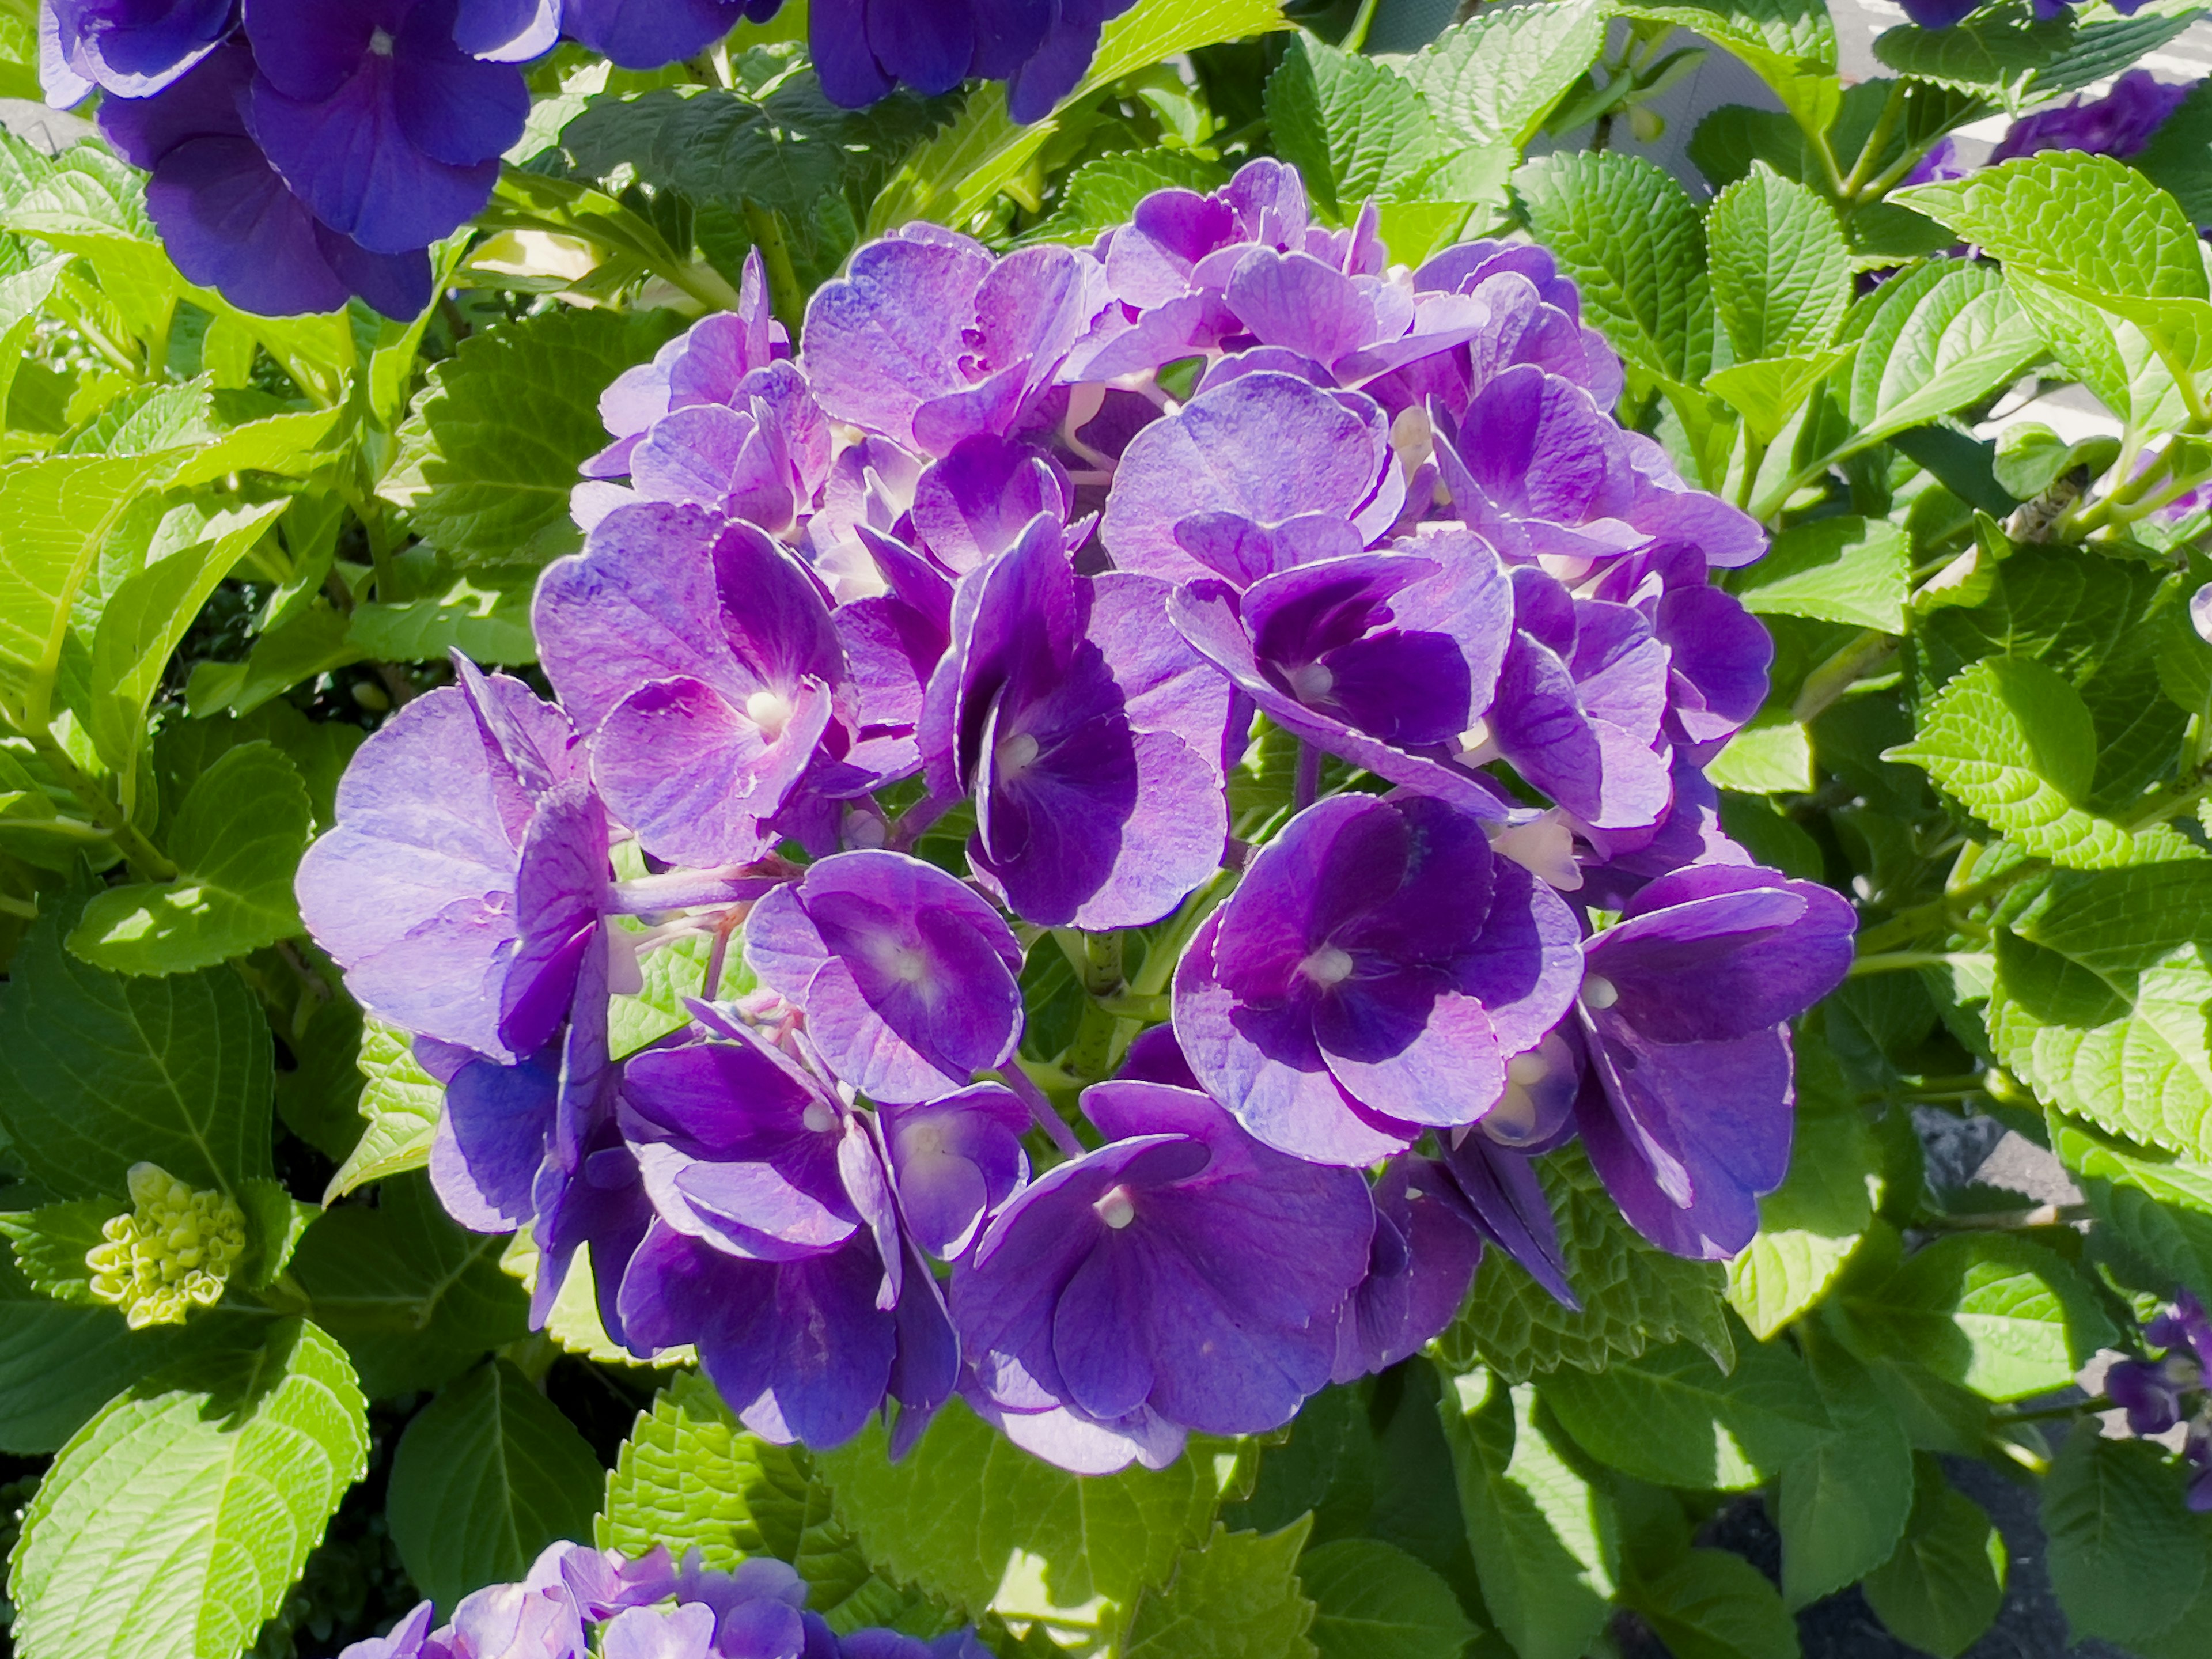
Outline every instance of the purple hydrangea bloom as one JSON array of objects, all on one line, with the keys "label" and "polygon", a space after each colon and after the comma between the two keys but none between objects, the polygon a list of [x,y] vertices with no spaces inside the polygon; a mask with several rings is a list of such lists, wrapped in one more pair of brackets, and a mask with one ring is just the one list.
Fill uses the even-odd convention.
[{"label": "purple hydrangea bloom", "polygon": [[501,155],[520,137],[529,106],[528,89],[519,68],[472,58],[454,42],[458,0],[246,0],[244,27],[258,71],[247,102],[247,124],[270,162],[323,223],[374,252],[397,254],[421,249],[465,222],[489,199]]},{"label": "purple hydrangea bloom", "polygon": [[1009,114],[1018,124],[1041,120],[1076,87],[1097,52],[1103,24],[1128,9],[1135,0],[818,0],[809,19],[813,58],[825,92],[836,101],[855,108],[872,104],[900,84],[927,96],[946,93],[970,76],[1007,82]]},{"label": "purple hydrangea bloom", "polygon": [[1055,246],[1033,246],[998,259],[969,237],[918,222],[855,252],[845,277],[823,286],[808,304],[802,365],[817,398],[829,415],[927,455],[946,454],[963,439],[981,434],[1012,436],[1036,423],[1063,362],[1104,301],[1100,267],[1088,253]]},{"label": "purple hydrangea bloom", "polygon": [[622,1097],[655,1219],[622,1278],[621,1322],[635,1350],[696,1344],[707,1372],[749,1426],[767,1438],[829,1448],[849,1439],[890,1395],[902,1404],[902,1439],[910,1439],[957,1382],[958,1350],[933,1278],[904,1236],[875,1126],[798,1064],[747,1030],[698,1007],[715,1039],[635,1055],[625,1067]]},{"label": "purple hydrangea bloom", "polygon": [[1145,925],[1168,913],[1218,866],[1228,836],[1222,769],[1230,690],[1166,626],[1169,588],[1149,576],[1116,572],[1090,579],[1076,575],[1059,521],[1041,514],[1014,547],[962,582],[954,605],[952,647],[927,689],[920,736],[933,787],[944,797],[975,791],[978,824],[969,854],[975,872],[1024,919],[1041,925],[1109,928]]},{"label": "purple hydrangea bloom", "polygon": [[1990,165],[2049,150],[2073,149],[2125,159],[2140,152],[2192,89],[2187,85],[2163,83],[2139,67],[2122,74],[2105,97],[2037,112],[2014,121],[1990,156]]},{"label": "purple hydrangea bloom", "polygon": [[1064,1408],[1109,1426],[1139,1419],[1212,1434],[1258,1433],[1283,1425],[1328,1378],[1335,1359],[1337,1311],[1366,1274],[1375,1209],[1357,1172],[1312,1166],[1257,1143],[1205,1095],[1142,1082],[1106,1082],[1085,1092],[1083,1110],[1109,1142],[1042,1176],[999,1215],[954,1278],[952,1301],[963,1343],[984,1393],[1010,1413]]},{"label": "purple hydrangea bloom", "polygon": [[1021,1021],[1021,946],[994,908],[962,883],[933,866],[898,853],[864,850],[835,855],[811,866],[802,881],[775,889],[754,908],[746,926],[745,959],[763,984],[805,1010],[807,1034],[835,1075],[873,1100],[907,1103],[927,1101],[967,1085],[976,1073],[1003,1065],[1015,1048]]},{"label": "purple hydrangea bloom", "polygon": [[356,295],[389,317],[416,317],[431,301],[432,275],[427,253],[420,247],[393,253],[374,253],[319,221],[268,160],[249,132],[243,111],[255,77],[252,52],[235,40],[200,61],[182,78],[151,97],[105,99],[98,117],[104,137],[131,162],[150,172],[146,205],[172,258],[189,281],[217,290],[241,309],[268,315],[339,310]]},{"label": "purple hydrangea bloom", "polygon": [[47,101],[61,106],[73,106],[98,88],[123,99],[145,98],[171,85],[216,48],[234,26],[235,0],[40,0],[41,76]]},{"label": "purple hydrangea bloom", "polygon": [[456,45],[467,55],[487,61],[522,63],[538,57],[551,48],[559,36],[562,19],[562,0],[459,0],[453,33]]},{"label": "purple hydrangea bloom", "polygon": [[1313,1161],[1360,1166],[1406,1148],[1425,1131],[1474,1123],[1504,1098],[1511,1057],[1535,1048],[1568,1006],[1581,974],[1575,921],[1563,901],[1516,863],[1493,856],[1480,823],[1431,798],[1343,795],[1304,811],[1255,858],[1240,887],[1194,936],[1175,975],[1174,1018],[1177,1036],[1199,1080],[1261,1142]]},{"label": "purple hydrangea bloom", "polygon": [[562,28],[569,36],[624,69],[651,70],[690,58],[722,39],[741,21],[766,21],[780,9],[781,0],[561,0]]},{"label": "purple hydrangea bloom", "polygon": [[1585,944],[1586,973],[1571,1030],[1579,1036],[1586,1064],[1576,1118],[1597,1171],[1632,1224],[1654,1243],[1678,1255],[1720,1260],[1743,1249],[1758,1229],[1757,1197],[1779,1186],[1788,1169],[1794,1096],[1787,1023],[1840,984],[1851,961],[1856,916],[1850,903],[1826,888],[1755,866],[1705,864],[1658,878],[1635,894],[1617,924]]},{"label": "purple hydrangea bloom", "polygon": [[[803,566],[759,529],[694,507],[644,504],[613,513],[592,532],[583,553],[555,562],[541,580],[532,614],[543,662],[570,714],[592,738],[592,774],[611,809],[655,857],[698,867],[743,863],[775,840],[774,824],[805,784],[818,754],[833,761],[849,744],[854,697],[845,653],[818,586]],[[861,776],[848,793],[862,793],[874,780]]]},{"label": "purple hydrangea bloom", "polygon": [[1401,1157],[1388,1164],[1371,1190],[1376,1216],[1367,1276],[1346,1302],[1340,1317],[1333,1382],[1346,1383],[1407,1358],[1452,1322],[1464,1303],[1482,1252],[1482,1235],[1472,1225],[1450,1174],[1432,1160]]},{"label": "purple hydrangea bloom", "polygon": [[976,1241],[982,1227],[1030,1179],[1030,1163],[1021,1139],[1032,1123],[1030,1110],[1009,1091],[994,1085],[981,1085],[927,1102],[886,1107],[882,1114],[883,1138],[909,1236],[926,1253],[944,1261],[957,1260]]}]

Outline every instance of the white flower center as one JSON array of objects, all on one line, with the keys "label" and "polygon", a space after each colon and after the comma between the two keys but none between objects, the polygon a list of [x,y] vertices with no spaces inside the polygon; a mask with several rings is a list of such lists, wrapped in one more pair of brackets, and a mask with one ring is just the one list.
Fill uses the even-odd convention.
[{"label": "white flower center", "polygon": [[1034,736],[1026,732],[1017,732],[1001,739],[995,747],[994,755],[999,769],[1009,778],[1018,777],[1036,760],[1041,746]]},{"label": "white flower center", "polygon": [[1094,1204],[1095,1212],[1109,1228],[1117,1231],[1127,1229],[1134,1219],[1135,1211],[1133,1201],[1125,1187],[1115,1187]]},{"label": "white flower center", "polygon": [[1349,953],[1336,946],[1325,946],[1312,953],[1301,965],[1301,970],[1316,983],[1324,987],[1333,987],[1350,977],[1354,969],[1354,960]]},{"label": "white flower center", "polygon": [[836,1115],[826,1103],[817,1101],[807,1105],[803,1115],[803,1122],[805,1128],[814,1133],[825,1134],[836,1127]]},{"label": "white flower center", "polygon": [[371,54],[388,58],[393,55],[395,45],[393,34],[380,27],[374,28],[368,47]]},{"label": "white flower center", "polygon": [[1582,1000],[1587,1007],[1596,1012],[1612,1008],[1619,1000],[1619,990],[1611,981],[1600,975],[1591,975],[1585,977],[1581,994]]},{"label": "white flower center", "polygon": [[1310,703],[1327,696],[1334,687],[1334,674],[1331,669],[1320,662],[1311,662],[1290,671],[1287,678],[1293,694],[1302,702]]},{"label": "white flower center", "polygon": [[763,737],[772,741],[781,737],[794,713],[791,701],[781,693],[764,690],[750,695],[746,700],[744,711],[748,718],[760,728]]},{"label": "white flower center", "polygon": [[1506,1068],[1510,1083],[1525,1086],[1542,1082],[1550,1073],[1552,1067],[1550,1063],[1540,1052],[1533,1050],[1513,1057]]}]

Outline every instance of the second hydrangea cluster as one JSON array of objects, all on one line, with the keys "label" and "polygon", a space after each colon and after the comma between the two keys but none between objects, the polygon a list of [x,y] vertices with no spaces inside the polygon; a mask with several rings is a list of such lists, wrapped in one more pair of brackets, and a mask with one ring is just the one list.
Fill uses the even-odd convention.
[{"label": "second hydrangea cluster", "polygon": [[[1577,1137],[1629,1222],[1664,1249],[1712,1259],[1741,1249],[1789,1163],[1793,1096],[1789,1022],[1842,979],[1855,917],[1836,894],[1758,866],[1722,834],[1704,766],[1762,704],[1770,641],[1712,574],[1761,556],[1757,524],[1681,481],[1658,445],[1613,421],[1622,370],[1540,250],[1486,241],[1394,267],[1367,212],[1348,230],[1315,224],[1294,171],[1259,161],[1215,194],[1163,191],[1091,247],[992,252],[927,224],[867,246],[812,303],[796,356],[749,272],[740,310],[707,319],[605,394],[610,442],[575,496],[586,544],[544,574],[533,622],[556,704],[467,665],[364,744],[298,880],[304,917],[368,1011],[406,1028],[447,1096],[432,1169],[446,1205],[470,1227],[535,1230],[540,1316],[586,1246],[606,1328],[641,1355],[685,1344],[757,1433],[830,1446],[893,1404],[895,1449],[957,1393],[1024,1447],[1084,1471],[1172,1459],[1188,1435],[1276,1429],[1315,1391],[1402,1358],[1455,1317],[1486,1241],[1573,1297],[1533,1158]],[[707,967],[684,1026],[617,1059],[609,999],[642,984],[640,955],[688,939]],[[1064,948],[1094,978],[1097,1051],[1063,1063],[1024,1044],[1024,981]]]}]

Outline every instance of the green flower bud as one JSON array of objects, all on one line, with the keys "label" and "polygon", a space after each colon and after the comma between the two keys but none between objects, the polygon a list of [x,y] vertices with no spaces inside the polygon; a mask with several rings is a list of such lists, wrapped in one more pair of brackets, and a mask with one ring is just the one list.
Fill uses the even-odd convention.
[{"label": "green flower bud", "polygon": [[124,1311],[129,1328],[183,1323],[192,1305],[210,1306],[221,1299],[228,1273],[245,1249],[245,1217],[234,1200],[218,1192],[198,1192],[152,1163],[134,1164],[127,1177],[135,1209],[109,1219],[102,1228],[105,1242],[86,1253],[94,1296]]}]

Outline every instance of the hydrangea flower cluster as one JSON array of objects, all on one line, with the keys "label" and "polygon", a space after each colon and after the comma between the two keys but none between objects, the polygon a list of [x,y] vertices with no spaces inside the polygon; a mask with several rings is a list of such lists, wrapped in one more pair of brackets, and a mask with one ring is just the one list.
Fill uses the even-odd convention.
[{"label": "hydrangea flower cluster", "polygon": [[153,1163],[133,1164],[126,1177],[134,1208],[104,1223],[101,1243],[85,1254],[93,1297],[123,1311],[129,1328],[185,1322],[191,1307],[211,1306],[221,1299],[231,1269],[246,1249],[245,1214],[235,1201],[220,1191],[196,1191]]},{"label": "hydrangea flower cluster", "polygon": [[[1629,1221],[1662,1249],[1709,1259],[1741,1250],[1788,1164],[1793,1100],[1789,1021],[1840,981],[1852,952],[1850,904],[1755,863],[1723,835],[1704,767],[1763,702],[1771,643],[1711,573],[1760,556],[1756,523],[1682,482],[1657,445],[1613,422],[1622,370],[1540,249],[1486,241],[1393,267],[1368,210],[1349,230],[1315,224],[1293,170],[1255,161],[1219,192],[1158,191],[1093,246],[989,250],[923,223],[866,247],[812,302],[796,356],[749,270],[738,312],[708,318],[606,392],[607,446],[574,497],[586,545],[544,573],[533,622],[556,704],[465,664],[364,744],[298,880],[303,915],[368,1011],[405,1027],[447,1095],[431,1170],[445,1204],[470,1227],[535,1230],[540,1315],[586,1247],[607,1329],[641,1354],[685,1344],[755,1432],[829,1446],[894,1403],[896,1452],[956,1393],[1020,1444],[1079,1471],[1172,1460],[1188,1435],[1275,1429],[1314,1391],[1404,1358],[1455,1316],[1487,1242],[1573,1298],[1533,1158],[1577,1136]],[[1139,1033],[1145,1003],[1081,1072],[1024,1054],[1024,962],[1076,936],[1138,933],[1172,1018]],[[608,999],[640,985],[639,951],[703,936],[706,981],[683,1029],[617,1059]],[[1295,750],[1271,803],[1231,815],[1228,786],[1259,738]]]},{"label": "hydrangea flower cluster", "polygon": [[[2193,89],[2190,86],[2162,82],[2143,69],[2131,69],[2119,76],[2107,94],[2039,111],[2014,121],[1989,157],[1987,166],[2050,150],[2071,149],[2126,159],[2141,152]],[[1973,170],[1958,161],[1955,140],[1947,137],[1932,149],[1914,170],[1908,181],[1914,184],[1960,179]]]},{"label": "hydrangea flower cluster", "polygon": [[[502,155],[522,137],[531,98],[521,66],[568,36],[628,69],[654,69],[700,53],[744,20],[767,21],[781,0],[40,0],[41,77],[49,102],[69,108],[100,92],[100,127],[120,155],[151,174],[147,207],[180,272],[251,313],[283,314],[336,310],[355,296],[390,317],[414,318],[431,301],[430,245],[467,222],[489,199]],[[1013,118],[1034,122],[1073,89],[1096,52],[1102,26],[1134,0],[823,0],[809,18],[823,91],[847,106],[866,106],[902,84],[925,94],[945,93],[970,76],[1006,80]]]},{"label": "hydrangea flower cluster", "polygon": [[2124,1410],[2130,1431],[2139,1437],[2165,1435],[2185,1423],[2183,1455],[2193,1473],[2186,1497],[2191,1510],[2212,1514],[2212,1391],[2206,1380],[2212,1369],[2212,1321],[2195,1297],[2185,1290],[2178,1292],[2172,1308],[2152,1319],[2142,1329],[2148,1345],[2165,1352],[2159,1360],[2118,1360],[2106,1375],[2106,1397]]},{"label": "hydrangea flower cluster", "polygon": [[965,1630],[929,1641],[878,1628],[837,1636],[819,1615],[805,1611],[808,1587],[793,1568],[771,1558],[750,1558],[727,1572],[704,1569],[696,1548],[678,1568],[664,1547],[638,1559],[559,1541],[543,1552],[521,1583],[486,1587],[463,1599],[448,1624],[433,1630],[434,1607],[424,1601],[386,1636],[352,1644],[339,1659],[988,1659],[988,1651]]}]

